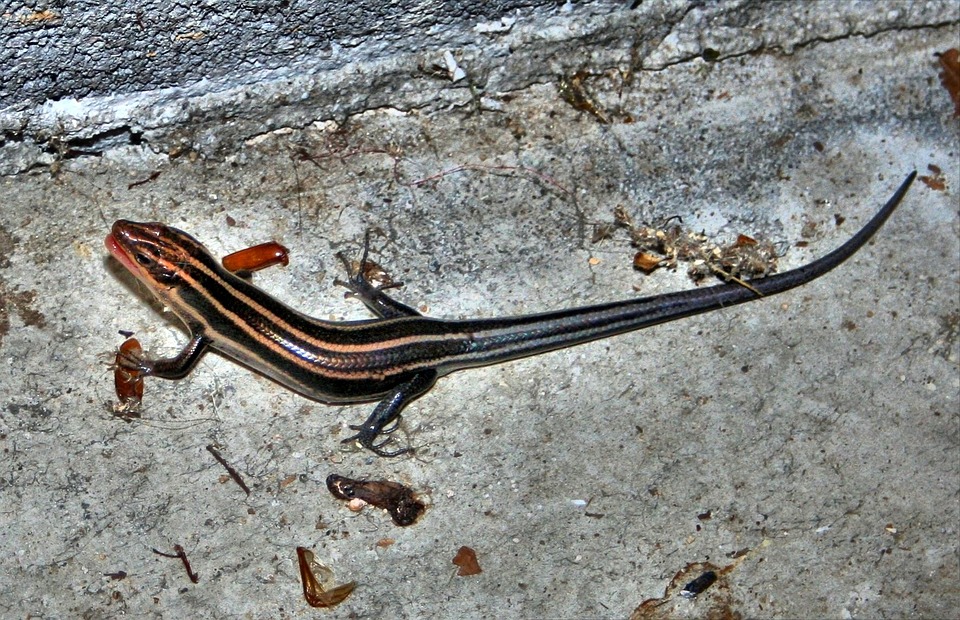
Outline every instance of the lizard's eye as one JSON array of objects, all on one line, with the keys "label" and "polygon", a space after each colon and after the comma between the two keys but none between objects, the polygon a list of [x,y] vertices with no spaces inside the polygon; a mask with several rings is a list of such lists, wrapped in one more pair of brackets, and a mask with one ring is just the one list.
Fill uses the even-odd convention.
[{"label": "lizard's eye", "polygon": [[134,252],[133,258],[152,278],[158,282],[168,286],[173,286],[179,283],[180,277],[178,272],[167,265],[156,260],[151,254],[144,252]]}]

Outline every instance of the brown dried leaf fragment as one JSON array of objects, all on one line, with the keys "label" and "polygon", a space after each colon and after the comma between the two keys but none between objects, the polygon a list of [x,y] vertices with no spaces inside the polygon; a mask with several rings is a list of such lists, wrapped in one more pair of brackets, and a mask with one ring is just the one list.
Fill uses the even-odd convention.
[{"label": "brown dried leaf fragment", "polygon": [[927,166],[934,173],[931,175],[922,175],[917,178],[933,191],[945,191],[946,187],[946,183],[945,176],[939,168],[935,166]]},{"label": "brown dried leaf fragment", "polygon": [[602,223],[594,226],[593,233],[591,237],[591,243],[597,243],[604,240],[610,239],[613,235],[615,228],[614,224]]},{"label": "brown dried leaf fragment", "polygon": [[482,572],[477,559],[475,551],[471,548],[466,546],[461,546],[451,562],[459,567],[457,574],[459,576],[467,576],[479,574]]},{"label": "brown dried leaf fragment", "polygon": [[304,598],[310,606],[319,608],[332,607],[344,601],[356,587],[356,582],[350,582],[326,591],[314,575],[312,566],[316,565],[318,570],[329,570],[315,562],[314,554],[308,549],[301,547],[297,547],[298,562],[303,588]]},{"label": "brown dried leaf fragment", "polygon": [[614,223],[619,226],[625,226],[631,228],[635,226],[632,218],[627,211],[622,205],[617,205],[614,210]]},{"label": "brown dried leaf fragment", "polygon": [[633,262],[634,269],[640,270],[648,274],[652,272],[660,266],[665,259],[660,256],[646,252],[641,251],[636,253]]},{"label": "brown dried leaf fragment", "polygon": [[960,51],[956,48],[952,48],[940,54],[937,54],[939,64],[941,65],[942,70],[939,74],[940,82],[947,91],[955,106],[954,117],[960,117]]}]

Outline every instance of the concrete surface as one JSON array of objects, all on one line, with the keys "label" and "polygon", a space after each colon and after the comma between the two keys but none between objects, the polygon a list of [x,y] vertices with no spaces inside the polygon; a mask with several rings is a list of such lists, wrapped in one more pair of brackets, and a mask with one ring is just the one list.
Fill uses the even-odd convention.
[{"label": "concrete surface", "polygon": [[[155,152],[173,153],[187,149],[218,157],[235,151],[250,136],[281,127],[304,127],[317,120],[343,120],[353,114],[380,107],[404,109],[443,108],[463,98],[463,93],[509,90],[552,78],[560,71],[559,58],[577,68],[613,65],[637,36],[637,28],[657,42],[690,7],[687,2],[660,1],[646,11],[626,11],[620,1],[592,0],[578,4],[537,1],[381,3],[328,0],[324,2],[258,3],[185,3],[74,2],[68,8],[35,10],[26,7],[0,12],[0,35],[8,42],[0,51],[5,80],[0,85],[0,173],[9,174],[60,159],[96,154],[123,145],[148,145]],[[447,57],[470,65],[470,75],[452,82]],[[597,51],[584,58],[584,41]]]},{"label": "concrete surface", "polygon": [[[168,6],[163,3],[93,2],[80,0],[60,9],[33,10],[20,6],[0,12],[0,35],[8,43],[0,49],[0,174],[12,174],[78,157],[97,156],[121,146],[146,146],[155,153],[174,155],[188,151],[219,159],[236,152],[249,138],[280,128],[303,128],[317,121],[344,121],[352,115],[379,108],[428,113],[463,107],[496,110],[503,95],[580,71],[601,72],[610,69],[659,69],[713,52],[721,59],[765,51],[791,52],[797,47],[853,35],[872,36],[893,29],[920,29],[956,23],[958,10],[949,0],[918,2],[765,2],[761,0],[737,0],[704,4],[682,0],[547,2],[541,0],[484,2],[428,1],[409,4],[337,1],[274,3],[187,3]],[[450,62],[465,72],[454,82]]]},{"label": "concrete surface", "polygon": [[304,58],[326,56],[327,68],[373,56],[369,50],[383,51],[388,44],[409,51],[426,43],[435,45],[452,44],[451,36],[469,25],[530,13],[532,7],[554,6],[558,3],[548,0],[489,0],[481,3],[464,0],[429,0],[412,3],[352,0],[261,2],[171,2],[156,0],[141,2],[77,0],[59,7],[4,6],[2,22],[7,42],[0,51],[0,61],[5,67],[32,66],[33,72],[15,72],[0,87],[0,106],[25,109],[48,101],[121,95],[167,88],[171,86],[259,73],[261,78],[273,71],[290,71],[291,65]]},{"label": "concrete surface", "polygon": [[[838,27],[824,5],[777,5],[775,17],[748,11],[740,23],[715,22],[710,9],[685,8],[660,38],[646,39],[618,63],[593,65],[581,76],[606,123],[560,97],[558,78],[472,99],[469,90],[430,108],[385,107],[313,124],[274,127],[213,158],[199,143],[174,154],[147,144],[105,147],[98,155],[62,157],[3,178],[0,193],[0,347],[5,365],[0,423],[0,617],[151,617],[629,617],[644,600],[660,597],[679,570],[707,561],[722,571],[719,583],[692,601],[674,595],[637,617],[949,617],[960,607],[957,584],[960,481],[960,282],[959,124],[938,78],[935,54],[959,43],[957,8],[945,3],[926,26],[911,21],[925,5],[861,3]],[[572,349],[450,376],[408,409],[399,439],[418,447],[418,457],[386,460],[341,448],[347,425],[364,419],[371,406],[329,407],[304,400],[212,354],[183,382],[148,381],[143,419],[128,424],[110,414],[112,354],[126,328],[157,355],[173,352],[186,336],[104,252],[101,241],[115,218],[162,220],[191,231],[218,255],[273,238],[291,249],[292,265],[258,274],[256,282],[294,307],[324,318],[366,318],[364,310],[331,284],[340,271],[335,251],[356,249],[365,229],[380,226],[375,258],[406,284],[396,296],[438,317],[496,316],[544,310],[692,287],[681,271],[643,276],[630,269],[633,252],[623,235],[592,245],[591,230],[621,204],[639,220],[658,222],[678,214],[691,228],[728,241],[740,233],[772,239],[784,247],[783,270],[834,249],[866,220],[912,168],[925,175],[878,237],[848,264],[796,292]],[[323,480],[332,473],[403,480],[433,503],[418,525],[398,529],[378,510],[351,513],[325,491]],[[339,581],[357,580],[354,594],[334,612],[316,612],[303,601],[295,558],[295,546],[310,547]],[[459,578],[451,561],[461,544],[475,548],[483,574]],[[215,442],[253,490],[246,497],[204,448]],[[152,553],[182,544],[201,579],[192,585],[178,562]],[[440,97],[436,78],[418,77],[406,87],[420,98]],[[722,52],[715,63],[696,56],[708,48]],[[861,37],[878,14],[889,21]]]}]

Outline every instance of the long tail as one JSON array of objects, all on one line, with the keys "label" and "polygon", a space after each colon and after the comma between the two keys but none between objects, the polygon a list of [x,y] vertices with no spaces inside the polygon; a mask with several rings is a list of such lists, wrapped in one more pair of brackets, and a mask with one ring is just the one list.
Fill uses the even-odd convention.
[{"label": "long tail", "polygon": [[749,287],[732,283],[598,305],[517,317],[458,321],[458,330],[470,333],[473,346],[469,350],[447,359],[450,368],[477,366],[532,355],[650,326],[776,294],[805,284],[825,274],[855,254],[883,225],[902,200],[917,175],[915,170],[904,181],[893,195],[872,219],[848,241],[828,254],[806,265],[781,273],[749,281]]}]

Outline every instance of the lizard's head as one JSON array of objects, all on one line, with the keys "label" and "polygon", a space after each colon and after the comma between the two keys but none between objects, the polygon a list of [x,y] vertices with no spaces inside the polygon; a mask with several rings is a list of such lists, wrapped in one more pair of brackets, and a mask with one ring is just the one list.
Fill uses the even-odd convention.
[{"label": "lizard's head", "polygon": [[158,223],[140,223],[124,220],[119,220],[114,223],[111,233],[105,238],[105,245],[112,255],[129,271],[152,290],[162,296],[163,290],[178,286],[182,282],[184,273],[196,256],[209,254],[201,244],[189,235],[177,229]]}]

